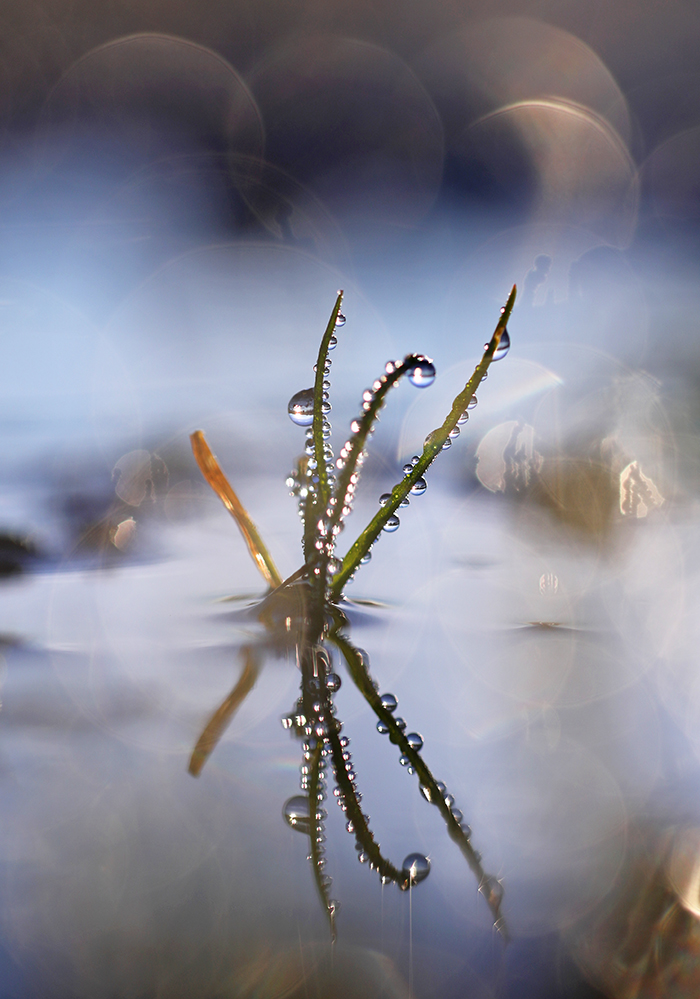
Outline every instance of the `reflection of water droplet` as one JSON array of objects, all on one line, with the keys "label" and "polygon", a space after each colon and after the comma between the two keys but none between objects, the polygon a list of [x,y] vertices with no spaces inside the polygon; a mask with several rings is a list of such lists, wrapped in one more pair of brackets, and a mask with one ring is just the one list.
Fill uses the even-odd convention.
[{"label": "reflection of water droplet", "polygon": [[411,749],[418,751],[421,749],[424,743],[423,738],[419,733],[414,732],[407,734],[407,741]]},{"label": "reflection of water droplet", "polygon": [[345,315],[339,312],[336,318],[335,326],[340,327],[344,326],[347,320]]},{"label": "reflection of water droplet", "polygon": [[541,575],[539,582],[540,593],[544,596],[556,594],[558,590],[558,578],[554,573],[548,572]]},{"label": "reflection of water droplet", "polygon": [[506,356],[511,346],[510,338],[507,329],[504,329],[501,336],[500,342],[493,355],[492,360],[495,361],[499,360]]},{"label": "reflection of water droplet", "polygon": [[310,834],[311,830],[309,799],[307,795],[298,795],[288,799],[285,803],[283,809],[283,815],[285,820],[293,829],[306,834]]},{"label": "reflection of water droplet", "polygon": [[427,487],[427,482],[425,478],[421,477],[422,478],[418,478],[411,488],[410,492],[415,495],[421,495],[426,491]]},{"label": "reflection of water droplet", "polygon": [[388,517],[386,522],[383,526],[383,530],[388,533],[392,533],[398,529],[400,525],[400,521],[398,517],[394,513]]},{"label": "reflection of water droplet", "polygon": [[402,867],[402,873],[409,881],[410,885],[414,885],[425,879],[430,874],[430,861],[425,855],[414,853],[409,855],[404,859]]},{"label": "reflection of water droplet", "polygon": [[292,422],[300,426],[310,426],[313,422],[313,389],[309,388],[300,391],[293,395],[288,404],[288,413]]},{"label": "reflection of water droplet", "polygon": [[380,697],[381,706],[387,711],[391,712],[395,711],[398,703],[396,697],[391,693],[385,693]]},{"label": "reflection of water droplet", "polygon": [[490,875],[485,875],[481,882],[478,890],[483,894],[491,908],[498,908],[503,898],[504,890],[500,882],[494,877]]},{"label": "reflection of water droplet", "polygon": [[433,383],[436,373],[434,365],[430,359],[420,354],[411,364],[408,370],[408,376],[410,383],[417,387],[428,387]]}]

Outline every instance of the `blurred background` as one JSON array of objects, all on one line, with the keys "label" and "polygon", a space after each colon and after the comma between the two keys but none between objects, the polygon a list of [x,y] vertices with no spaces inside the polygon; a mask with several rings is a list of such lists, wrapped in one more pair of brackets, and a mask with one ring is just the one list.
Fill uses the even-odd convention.
[{"label": "blurred background", "polygon": [[[700,340],[696,310],[700,299],[700,8],[687,0],[491,0],[317,3],[312,0],[45,2],[0,2],[0,643],[2,647],[0,740],[0,997],[442,997],[695,997],[700,979],[700,689],[697,659],[700,588]],[[203,428],[286,577],[301,564],[299,519],[284,482],[304,441],[285,413],[289,396],[311,384],[315,353],[339,287],[346,316],[330,377],[337,450],[383,364],[412,350],[432,356],[439,376],[428,391],[401,385],[381,418],[346,535],[349,544],[468,378],[514,281],[519,289],[508,356],[493,367],[463,432],[349,590],[353,640],[367,650],[373,673],[425,741],[424,758],[464,813],[486,868],[502,880],[513,943],[505,950],[464,861],[345,674],[337,702],[374,832],[395,863],[414,850],[431,857],[430,878],[403,895],[358,864],[340,812],[328,805],[327,867],[342,907],[334,953],[306,859],[308,841],[282,821],[283,801],[299,792],[300,744],[279,726],[298,694],[294,656],[272,658],[198,780],[185,771],[200,729],[240,676],[239,646],[259,634],[255,619],[239,610],[263,591],[235,526],[202,480],[189,451],[189,433]]]}]

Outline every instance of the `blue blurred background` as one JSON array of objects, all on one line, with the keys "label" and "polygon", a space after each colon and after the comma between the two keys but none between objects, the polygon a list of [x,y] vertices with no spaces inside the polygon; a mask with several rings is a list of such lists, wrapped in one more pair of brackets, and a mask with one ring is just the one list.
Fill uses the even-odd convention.
[{"label": "blue blurred background", "polygon": [[[0,573],[3,706],[0,717],[0,997],[125,997],[440,996],[645,999],[696,995],[700,978],[700,695],[695,588],[699,589],[700,269],[700,8],[684,0],[349,2],[211,0],[99,4],[5,0],[0,6]],[[487,868],[502,880],[513,943],[504,951],[468,869],[345,675],[337,701],[375,833],[395,861],[416,849],[431,856],[432,876],[409,896],[384,888],[356,860],[340,814],[328,816],[328,865],[342,909],[335,955],[315,896],[304,837],[282,823],[282,802],[298,791],[300,747],[278,723],[295,702],[298,676],[293,660],[271,661],[198,781],[185,768],[200,729],[239,676],[238,648],[256,628],[217,598],[262,591],[234,525],[203,483],[189,451],[188,433],[203,428],[286,576],[301,564],[298,517],[283,482],[304,440],[285,415],[288,397],[311,382],[311,365],[339,287],[348,320],[335,351],[331,390],[338,449],[363,391],[389,360],[415,350],[434,357],[439,377],[426,393],[402,385],[381,418],[347,535],[350,541],[469,376],[513,283],[519,287],[508,357],[494,366],[464,432],[353,584],[352,633],[410,725],[425,736],[425,759],[458,800]]]}]

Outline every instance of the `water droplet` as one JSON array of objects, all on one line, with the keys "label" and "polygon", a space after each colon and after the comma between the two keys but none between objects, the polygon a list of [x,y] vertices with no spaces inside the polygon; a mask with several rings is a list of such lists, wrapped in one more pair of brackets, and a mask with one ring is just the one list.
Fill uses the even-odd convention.
[{"label": "water droplet", "polygon": [[406,724],[405,720],[401,717],[395,717],[394,721],[399,730],[402,732],[406,729]]},{"label": "water droplet", "polygon": [[404,476],[409,474],[412,470],[414,466],[410,463],[405,463],[402,470]]},{"label": "water droplet", "polygon": [[420,460],[419,456],[415,455],[411,458],[411,463],[414,467]]},{"label": "water droplet", "polygon": [[460,436],[461,431],[459,427],[455,426],[449,433],[449,438],[453,440]]},{"label": "water droplet", "polygon": [[380,506],[384,506],[388,503],[391,498],[391,493],[385,493],[379,496],[379,502]]},{"label": "water droplet", "polygon": [[328,347],[329,351],[330,350],[334,349],[337,345],[337,337],[334,335],[332,335],[329,340]]},{"label": "water droplet", "polygon": [[360,564],[366,564],[371,560],[372,556],[371,551],[367,551],[360,561]]},{"label": "water droplet", "polygon": [[395,711],[398,703],[396,697],[390,693],[385,693],[380,697],[381,706],[387,711],[391,712]]},{"label": "water droplet", "polygon": [[335,325],[336,327],[340,327],[344,326],[347,320],[345,315],[340,312],[337,315]]},{"label": "water droplet", "polygon": [[432,360],[420,354],[414,361],[410,362],[408,369],[408,376],[409,380],[414,386],[423,388],[431,385],[435,379],[436,372]]},{"label": "water droplet", "polygon": [[330,692],[335,692],[340,688],[341,684],[341,679],[339,675],[335,673],[329,673],[326,677],[325,683],[327,688]]},{"label": "water droplet", "polygon": [[423,881],[430,874],[430,861],[426,856],[416,853],[412,853],[404,859],[402,867],[402,873],[411,886]]},{"label": "water droplet", "polygon": [[426,491],[427,487],[427,482],[425,478],[419,477],[411,487],[410,492],[415,495],[422,495]]},{"label": "water droplet", "polygon": [[504,893],[503,885],[494,877],[490,875],[485,875],[478,888],[479,892],[483,894],[491,908],[496,909],[500,906]]},{"label": "water droplet", "polygon": [[321,408],[321,412],[325,415],[331,412],[332,408],[330,402],[326,401],[322,401]]},{"label": "water droplet", "polygon": [[423,796],[428,802],[432,802],[432,794],[431,790],[428,786],[424,785],[420,785],[420,792]]},{"label": "water droplet", "polygon": [[327,906],[328,912],[330,917],[333,918],[337,915],[340,910],[341,906],[339,901],[334,899],[330,899]]},{"label": "water droplet", "polygon": [[424,743],[423,737],[419,733],[413,732],[408,734],[406,738],[410,748],[416,751],[420,751]]},{"label": "water droplet", "polygon": [[469,417],[469,413],[465,410],[458,419],[457,422],[458,425],[464,425],[468,421]]},{"label": "water droplet", "polygon": [[409,766],[407,765],[411,762],[408,756],[404,754],[401,754],[399,761],[400,765],[405,766]]},{"label": "water droplet", "polygon": [[499,360],[506,356],[510,348],[511,344],[509,335],[507,328],[502,331],[500,342],[493,355],[492,360],[495,361]]},{"label": "water droplet", "polygon": [[436,781],[436,786],[439,792],[444,796],[446,792],[446,786],[443,782],[439,781],[437,783]]},{"label": "water droplet", "polygon": [[292,716],[282,716],[281,721],[282,726],[285,730],[292,728],[293,724],[294,724],[294,720]]},{"label": "water droplet", "polygon": [[313,422],[313,388],[309,388],[300,391],[293,395],[288,404],[288,413],[292,422],[299,426],[310,426]]},{"label": "water droplet", "polygon": [[398,529],[400,525],[400,521],[398,517],[394,513],[387,518],[387,520],[383,526],[383,530],[388,533],[392,533]]},{"label": "water droplet", "polygon": [[462,822],[463,814],[460,809],[452,808],[451,813],[456,822],[459,824]]},{"label": "water droplet", "polygon": [[311,825],[309,803],[309,798],[305,795],[297,795],[288,799],[285,803],[283,809],[283,817],[290,827],[302,833],[311,834]]},{"label": "water droplet", "polygon": [[444,799],[445,803],[450,810],[455,803],[454,795],[449,794],[445,794]]},{"label": "water droplet", "polygon": [[377,723],[376,728],[380,734],[385,735],[389,733],[389,727],[384,721],[380,719]]},{"label": "water droplet", "polygon": [[470,839],[472,832],[471,827],[466,823],[460,823],[460,827],[466,839]]},{"label": "water droplet", "polygon": [[474,395],[467,405],[467,410],[472,410],[477,406],[478,402],[476,395]]},{"label": "water droplet", "polygon": [[362,851],[358,853],[358,860],[361,864],[365,864],[370,860],[369,855],[364,850],[360,850]]},{"label": "water droplet", "polygon": [[400,502],[399,507],[400,508],[404,508],[409,506],[410,502],[408,497],[404,497],[404,499]]}]

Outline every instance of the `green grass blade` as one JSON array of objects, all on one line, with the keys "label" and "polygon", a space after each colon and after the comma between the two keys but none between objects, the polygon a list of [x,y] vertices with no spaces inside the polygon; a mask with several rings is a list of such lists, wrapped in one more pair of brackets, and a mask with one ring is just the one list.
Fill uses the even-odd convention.
[{"label": "green grass blade", "polygon": [[456,425],[458,420],[469,404],[489,367],[511,314],[516,299],[516,286],[514,285],[494,332],[481,360],[464,388],[454,399],[450,412],[441,426],[429,434],[418,462],[413,469],[401,482],[394,486],[389,500],[385,506],[381,507],[344,557],[340,571],[334,576],[331,591],[331,600],[338,601],[346,583],[381,532],[388,519],[398,508],[401,502],[406,498],[417,479],[423,476],[442,449],[443,445]]},{"label": "green grass blade", "polygon": [[312,426],[316,469],[319,479],[317,493],[316,509],[321,512],[326,508],[330,494],[330,489],[326,464],[323,454],[324,449],[323,428],[324,415],[322,409],[323,382],[325,378],[324,370],[328,356],[330,339],[334,335],[337,319],[342,302],[343,293],[341,289],[338,294],[319,348],[315,375],[313,397],[313,422]]}]

